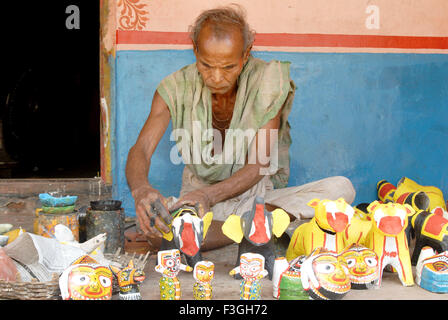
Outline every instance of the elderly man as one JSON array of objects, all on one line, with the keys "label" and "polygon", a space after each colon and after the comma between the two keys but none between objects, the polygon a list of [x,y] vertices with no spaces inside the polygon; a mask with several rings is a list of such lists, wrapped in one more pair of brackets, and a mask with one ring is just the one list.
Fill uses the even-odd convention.
[{"label": "elderly man", "polygon": [[[350,181],[344,177],[332,177],[295,187],[287,187],[289,175],[289,147],[291,143],[288,119],[294,96],[295,86],[289,75],[289,63],[277,61],[266,62],[251,56],[254,33],[249,27],[239,6],[207,10],[199,16],[191,28],[191,36],[196,62],[177,71],[163,79],[155,92],[150,113],[134,146],[130,149],[126,167],[127,180],[134,199],[139,226],[153,245],[157,247],[160,243],[161,235],[157,228],[165,232],[169,231],[164,223],[152,211],[152,205],[158,199],[170,210],[186,205],[199,205],[201,215],[210,210],[214,213],[214,218],[204,245],[204,250],[220,247],[231,242],[221,231],[221,226],[229,214],[241,215],[252,207],[256,195],[264,197],[268,211],[281,206],[293,218],[311,218],[315,212],[305,204],[313,198],[337,199],[342,196],[349,204],[354,200],[355,192]],[[177,147],[185,163],[179,200],[173,197],[165,198],[149,183],[148,177],[152,156],[171,119],[173,129],[178,133]],[[213,132],[209,136],[204,132]]]}]

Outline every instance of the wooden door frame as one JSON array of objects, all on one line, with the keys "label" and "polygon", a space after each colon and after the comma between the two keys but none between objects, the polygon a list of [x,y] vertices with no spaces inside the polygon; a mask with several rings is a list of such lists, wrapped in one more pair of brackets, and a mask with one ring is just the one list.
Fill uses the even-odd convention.
[{"label": "wooden door frame", "polygon": [[100,2],[100,93],[100,105],[101,111],[100,138],[101,162],[100,166],[101,170],[101,177],[105,184],[112,184],[113,180],[112,169],[113,147],[111,139],[114,131],[114,126],[115,84],[115,70],[116,48],[116,0],[96,0]]},{"label": "wooden door frame", "polygon": [[100,137],[100,177],[88,178],[81,178],[59,179],[55,178],[41,179],[0,179],[0,194],[5,197],[16,197],[21,198],[28,197],[32,197],[39,193],[54,191],[58,190],[74,194],[79,192],[83,193],[85,192],[99,194],[110,194],[111,192],[113,178],[112,171],[112,164],[113,144],[111,143],[114,130],[114,113],[113,115],[115,100],[115,70],[116,36],[115,20],[116,12],[116,0],[95,0],[100,2],[100,30],[99,34],[100,48],[99,56],[100,96]]}]

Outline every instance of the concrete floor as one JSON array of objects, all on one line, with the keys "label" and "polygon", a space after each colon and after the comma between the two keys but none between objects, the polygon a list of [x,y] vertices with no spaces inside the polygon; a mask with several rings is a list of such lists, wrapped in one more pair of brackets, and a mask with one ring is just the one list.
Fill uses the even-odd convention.
[{"label": "concrete floor", "polygon": [[[343,298],[346,300],[448,300],[448,294],[438,294],[429,292],[416,285],[412,287],[403,287],[396,274],[385,272],[381,287],[377,289],[363,290],[352,290]],[[223,248],[207,252],[203,252],[203,258],[211,261],[215,263],[215,277],[213,283],[213,300],[239,300],[239,281],[228,275],[228,273],[234,266],[237,257],[238,247],[236,243]],[[20,226],[28,231],[33,231],[33,223],[35,215],[34,211],[38,204],[34,198],[32,201],[23,199],[0,199],[0,223],[12,223],[15,229]],[[154,270],[157,255],[151,255],[144,269],[147,277],[140,287],[143,300],[160,300],[158,282],[161,275]],[[182,300],[192,300],[194,279],[191,273],[181,272],[179,276],[182,292]],[[267,278],[261,279],[262,289],[262,299],[267,300],[274,300],[272,293],[272,282]],[[82,198],[78,201],[89,203],[88,201],[97,200],[88,197]],[[118,299],[117,295],[114,295],[113,300]]]}]

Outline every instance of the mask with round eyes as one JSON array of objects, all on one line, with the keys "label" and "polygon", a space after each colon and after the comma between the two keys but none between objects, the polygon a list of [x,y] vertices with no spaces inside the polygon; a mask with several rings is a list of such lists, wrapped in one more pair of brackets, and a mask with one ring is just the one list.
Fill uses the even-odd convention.
[{"label": "mask with round eyes", "polygon": [[321,248],[317,248],[304,261],[301,268],[301,276],[303,288],[306,290],[312,299],[321,300],[333,300],[342,299],[347,294],[351,287],[350,279],[348,275],[348,271],[344,265],[339,262],[338,256],[335,252],[327,251]]},{"label": "mask with round eyes", "polygon": [[379,275],[379,269],[378,256],[373,250],[357,244],[353,244],[341,253],[338,258],[341,264],[345,265],[348,271],[352,289],[367,289],[371,283],[378,279]]},{"label": "mask with round eyes", "polygon": [[180,267],[181,261],[180,251],[177,249],[171,249],[173,250],[169,250],[159,251],[158,254],[159,262],[168,272],[167,276],[172,277],[176,277],[180,271]]},{"label": "mask with round eyes", "polygon": [[207,283],[212,281],[214,276],[214,266],[213,262],[209,261],[200,261],[195,264],[193,275],[195,280],[200,282]]},{"label": "mask with round eyes", "polygon": [[77,265],[72,265],[63,272],[59,280],[59,284],[61,291],[62,298],[65,300],[110,300],[112,296],[112,285],[113,277],[112,272],[108,267],[100,265],[79,264]]},{"label": "mask with round eyes", "polygon": [[259,254],[250,253],[246,253],[241,255],[240,260],[240,275],[245,279],[254,279],[258,277],[262,273],[264,269],[264,264],[265,260],[263,256]]}]

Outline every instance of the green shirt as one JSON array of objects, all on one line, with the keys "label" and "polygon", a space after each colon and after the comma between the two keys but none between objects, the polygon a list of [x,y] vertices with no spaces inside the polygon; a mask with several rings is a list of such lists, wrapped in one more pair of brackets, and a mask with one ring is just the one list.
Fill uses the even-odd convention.
[{"label": "green shirt", "polygon": [[206,183],[212,184],[228,178],[245,165],[249,146],[259,129],[276,116],[282,107],[281,122],[278,134],[278,147],[271,156],[271,180],[276,188],[286,187],[289,179],[289,148],[291,143],[290,128],[287,118],[291,110],[295,89],[294,82],[290,79],[289,70],[290,63],[277,61],[266,62],[250,56],[238,79],[238,89],[232,118],[226,136],[222,153],[212,156],[212,112],[211,93],[204,83],[196,67],[196,63],[186,66],[163,79],[156,90],[168,105],[172,122],[172,138],[175,142],[185,164],[199,178]]}]

